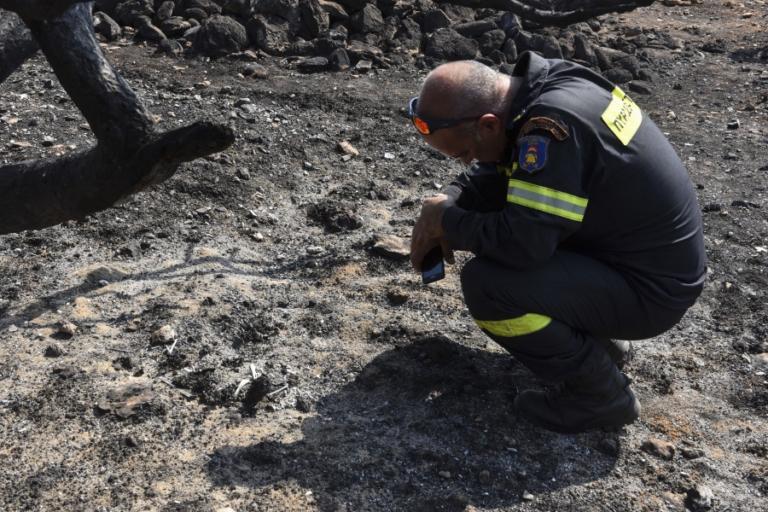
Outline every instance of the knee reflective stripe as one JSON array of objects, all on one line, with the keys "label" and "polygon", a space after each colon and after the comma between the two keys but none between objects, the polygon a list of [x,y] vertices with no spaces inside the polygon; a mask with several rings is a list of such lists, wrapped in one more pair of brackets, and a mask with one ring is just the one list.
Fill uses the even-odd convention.
[{"label": "knee reflective stripe", "polygon": [[589,200],[584,198],[549,188],[510,178],[509,183],[507,202],[516,204],[578,222],[582,221]]},{"label": "knee reflective stripe", "polygon": [[516,337],[534,333],[548,326],[552,319],[546,316],[537,314],[530,313],[519,317],[503,320],[492,321],[474,319],[479,327],[486,330],[492,334],[503,337]]}]

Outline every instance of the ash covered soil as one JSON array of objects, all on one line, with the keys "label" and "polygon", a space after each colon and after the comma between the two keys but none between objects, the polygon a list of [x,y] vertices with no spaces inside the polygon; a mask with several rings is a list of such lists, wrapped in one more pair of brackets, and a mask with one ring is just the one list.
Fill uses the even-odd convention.
[{"label": "ash covered soil", "polygon": [[[456,266],[442,282],[424,288],[405,260],[383,256],[372,247],[377,236],[393,235],[407,242],[422,197],[434,192],[461,169],[421,143],[402,109],[426,72],[407,66],[357,76],[352,73],[303,75],[265,59],[269,79],[238,77],[241,61],[160,58],[147,46],[109,44],[105,51],[166,128],[195,119],[229,120],[238,140],[228,152],[183,166],[171,180],[96,216],[50,229],[0,237],[0,510],[326,511],[613,510],[766,510],[768,490],[768,221],[768,71],[765,2],[738,4],[715,1],[686,7],[655,6],[603,21],[603,33],[621,35],[640,28],[666,32],[683,42],[681,49],[651,52],[652,94],[631,93],[646,113],[668,133],[697,186],[704,215],[710,274],[702,298],[677,327],[657,338],[636,343],[638,355],[628,370],[643,406],[641,420],[621,431],[564,436],[534,429],[510,409],[516,392],[542,383],[478,331],[462,304]],[[91,144],[93,135],[40,56],[0,86],[0,158],[7,162],[62,153]],[[349,159],[336,146],[344,139],[360,152]]]}]

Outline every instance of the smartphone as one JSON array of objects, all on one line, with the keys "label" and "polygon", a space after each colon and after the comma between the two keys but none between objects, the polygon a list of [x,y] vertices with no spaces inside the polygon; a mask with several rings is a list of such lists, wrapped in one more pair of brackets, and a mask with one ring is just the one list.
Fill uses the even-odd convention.
[{"label": "smartphone", "polygon": [[443,279],[445,276],[445,269],[442,251],[439,245],[428,252],[422,262],[422,279],[424,284],[428,284]]}]

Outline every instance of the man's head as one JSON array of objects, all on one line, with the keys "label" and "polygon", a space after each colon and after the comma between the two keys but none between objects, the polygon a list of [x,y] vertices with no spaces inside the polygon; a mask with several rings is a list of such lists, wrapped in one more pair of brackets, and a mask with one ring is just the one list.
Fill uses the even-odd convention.
[{"label": "man's head", "polygon": [[507,144],[505,127],[507,112],[513,94],[511,78],[475,61],[458,61],[442,65],[433,70],[424,81],[420,95],[413,106],[414,123],[428,144],[447,156],[458,159],[467,165],[473,160],[495,162],[501,159]]}]

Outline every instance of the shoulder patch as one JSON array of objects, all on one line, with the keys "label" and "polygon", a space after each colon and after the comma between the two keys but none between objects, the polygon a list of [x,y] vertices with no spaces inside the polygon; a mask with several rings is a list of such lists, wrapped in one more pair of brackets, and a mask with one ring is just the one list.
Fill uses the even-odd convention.
[{"label": "shoulder patch", "polygon": [[518,140],[519,155],[518,160],[518,164],[519,168],[529,174],[533,174],[543,169],[546,164],[548,147],[550,139],[542,136],[524,136]]},{"label": "shoulder patch", "polygon": [[569,133],[568,126],[559,119],[553,117],[539,116],[535,116],[530,118],[524,123],[519,132],[518,137],[523,137],[536,130],[544,131],[557,141],[563,141],[569,137]]}]

